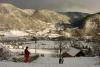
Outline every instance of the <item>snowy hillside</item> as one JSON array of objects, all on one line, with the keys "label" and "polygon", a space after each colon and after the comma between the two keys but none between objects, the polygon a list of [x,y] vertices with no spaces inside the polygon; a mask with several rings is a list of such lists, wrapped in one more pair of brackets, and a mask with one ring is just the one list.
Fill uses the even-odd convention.
[{"label": "snowy hillside", "polygon": [[29,34],[21,31],[16,30],[18,31],[12,30],[12,31],[6,32],[4,33],[5,37],[12,37],[25,36]]},{"label": "snowy hillside", "polygon": [[22,31],[14,30],[10,30],[12,31],[1,32],[0,34],[3,35],[5,36],[3,37],[14,37],[25,36],[29,34]]},{"label": "snowy hillside", "polygon": [[26,30],[32,29],[34,31],[41,31],[46,29],[47,28],[53,29],[52,28],[52,26],[56,26],[54,25],[58,23],[63,23],[61,22],[68,24],[70,24],[69,19],[67,16],[63,15],[51,10],[44,9],[40,10],[28,9],[21,9],[14,6],[10,4],[6,3],[0,3],[0,28],[3,27],[4,27],[16,30],[23,30],[24,28],[24,30],[28,29]]},{"label": "snowy hillside", "polygon": [[22,11],[31,16],[34,12],[36,10],[32,9],[23,9]]}]

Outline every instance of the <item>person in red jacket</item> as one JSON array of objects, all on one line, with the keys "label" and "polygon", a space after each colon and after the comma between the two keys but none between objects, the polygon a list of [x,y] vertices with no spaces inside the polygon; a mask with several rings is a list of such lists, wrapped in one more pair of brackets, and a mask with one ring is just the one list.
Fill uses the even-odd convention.
[{"label": "person in red jacket", "polygon": [[27,63],[28,61],[30,52],[28,50],[28,45],[24,51],[24,55],[25,59],[24,62]]}]

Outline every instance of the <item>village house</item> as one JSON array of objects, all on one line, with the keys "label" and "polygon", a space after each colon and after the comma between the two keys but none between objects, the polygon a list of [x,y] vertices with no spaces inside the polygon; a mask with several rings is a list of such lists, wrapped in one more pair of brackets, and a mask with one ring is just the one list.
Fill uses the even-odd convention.
[{"label": "village house", "polygon": [[78,57],[85,56],[85,55],[81,50],[74,48],[69,48],[71,49],[67,52],[65,52],[61,55],[64,57]]}]

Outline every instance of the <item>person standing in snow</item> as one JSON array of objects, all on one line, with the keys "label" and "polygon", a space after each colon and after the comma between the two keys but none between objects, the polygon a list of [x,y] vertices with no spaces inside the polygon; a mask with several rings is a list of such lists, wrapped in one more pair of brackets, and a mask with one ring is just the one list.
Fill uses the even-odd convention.
[{"label": "person standing in snow", "polygon": [[25,59],[24,62],[27,63],[28,61],[30,52],[28,50],[28,45],[24,51],[24,55]]},{"label": "person standing in snow", "polygon": [[62,65],[64,60],[62,56],[62,58],[61,61]]},{"label": "person standing in snow", "polygon": [[61,58],[59,58],[59,64],[61,64]]}]

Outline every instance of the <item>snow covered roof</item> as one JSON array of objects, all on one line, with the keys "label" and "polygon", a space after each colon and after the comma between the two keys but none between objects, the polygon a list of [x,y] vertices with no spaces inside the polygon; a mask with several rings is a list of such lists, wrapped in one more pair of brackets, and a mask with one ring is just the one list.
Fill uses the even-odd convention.
[{"label": "snow covered roof", "polygon": [[0,44],[0,48],[3,48],[3,44],[1,42]]},{"label": "snow covered roof", "polygon": [[74,56],[79,52],[81,51],[75,48],[70,48],[70,49],[67,53],[73,56]]},{"label": "snow covered roof", "polygon": [[48,36],[52,38],[53,37],[58,37],[62,35],[57,34],[49,34]]}]

